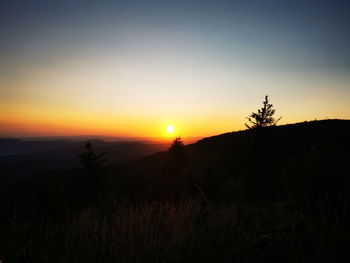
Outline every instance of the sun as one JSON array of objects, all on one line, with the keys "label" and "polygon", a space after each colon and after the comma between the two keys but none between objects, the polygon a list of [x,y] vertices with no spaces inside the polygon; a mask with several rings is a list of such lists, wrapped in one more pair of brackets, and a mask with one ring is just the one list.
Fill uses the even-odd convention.
[{"label": "sun", "polygon": [[169,125],[166,127],[166,131],[168,134],[172,134],[175,130],[175,129],[173,125]]}]

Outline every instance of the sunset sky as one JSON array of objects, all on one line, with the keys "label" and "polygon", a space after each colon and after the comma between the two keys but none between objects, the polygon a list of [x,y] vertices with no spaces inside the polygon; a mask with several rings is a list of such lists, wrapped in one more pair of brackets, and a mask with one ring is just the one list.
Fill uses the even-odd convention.
[{"label": "sunset sky", "polygon": [[4,137],[99,134],[111,136],[153,138],[167,137],[166,126],[172,124],[175,128],[174,134],[185,137],[202,137],[242,129],[248,115],[260,107],[266,93],[277,110],[277,116],[283,116],[280,124],[327,118],[350,119],[350,0],[300,0],[286,1],[276,0],[208,1],[204,0],[174,1],[158,0],[126,1],[83,1],[63,0],[59,1],[1,0],[0,8],[0,136]]}]

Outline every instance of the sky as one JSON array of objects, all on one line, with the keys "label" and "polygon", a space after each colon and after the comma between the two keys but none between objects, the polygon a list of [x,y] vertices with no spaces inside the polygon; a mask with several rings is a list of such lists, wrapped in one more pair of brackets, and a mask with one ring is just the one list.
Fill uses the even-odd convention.
[{"label": "sky", "polygon": [[[247,116],[261,106],[265,95],[269,95],[270,101],[276,109],[277,117],[282,116],[281,124],[328,118],[350,119],[350,0],[267,0],[221,1],[193,0],[95,1],[68,1],[0,0],[0,137],[17,137],[97,134],[124,137],[161,138],[176,135],[184,137],[203,137],[243,129]],[[166,130],[167,125],[175,126],[175,134],[167,135]]]}]

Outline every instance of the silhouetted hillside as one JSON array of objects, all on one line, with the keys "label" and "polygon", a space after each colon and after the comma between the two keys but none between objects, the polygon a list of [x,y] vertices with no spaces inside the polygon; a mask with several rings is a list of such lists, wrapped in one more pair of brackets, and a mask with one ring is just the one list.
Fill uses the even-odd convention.
[{"label": "silhouetted hillside", "polygon": [[[265,128],[261,130],[247,130],[224,134],[203,139],[193,144],[186,146],[185,150],[188,160],[187,164],[182,167],[181,177],[187,177],[187,181],[199,185],[211,200],[229,200],[237,198],[245,198],[259,200],[274,198],[281,194],[303,192],[300,194],[320,194],[332,189],[338,194],[342,195],[346,194],[345,187],[348,183],[348,172],[347,163],[349,159],[350,133],[350,121],[342,120],[324,120]],[[175,191],[176,179],[170,177],[167,167],[168,158],[167,153],[159,153],[139,160],[108,167],[104,174],[112,183],[108,185],[118,188],[125,183],[124,189],[132,188],[136,195],[152,196],[156,199]]]}]

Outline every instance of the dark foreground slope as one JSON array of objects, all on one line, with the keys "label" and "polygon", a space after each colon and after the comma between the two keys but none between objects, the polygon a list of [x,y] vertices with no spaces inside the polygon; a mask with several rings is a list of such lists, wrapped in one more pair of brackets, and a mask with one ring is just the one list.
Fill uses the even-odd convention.
[{"label": "dark foreground slope", "polygon": [[350,158],[350,121],[328,120],[273,127],[255,131],[242,131],[206,138],[194,144],[186,146],[184,155],[173,156],[165,152],[152,155],[133,161],[114,164],[92,172],[76,169],[58,171],[42,174],[23,181],[11,189],[12,197],[6,200],[16,200],[12,209],[4,209],[0,231],[0,257],[5,262],[349,262],[350,229],[349,194],[350,184],[348,166]]}]

